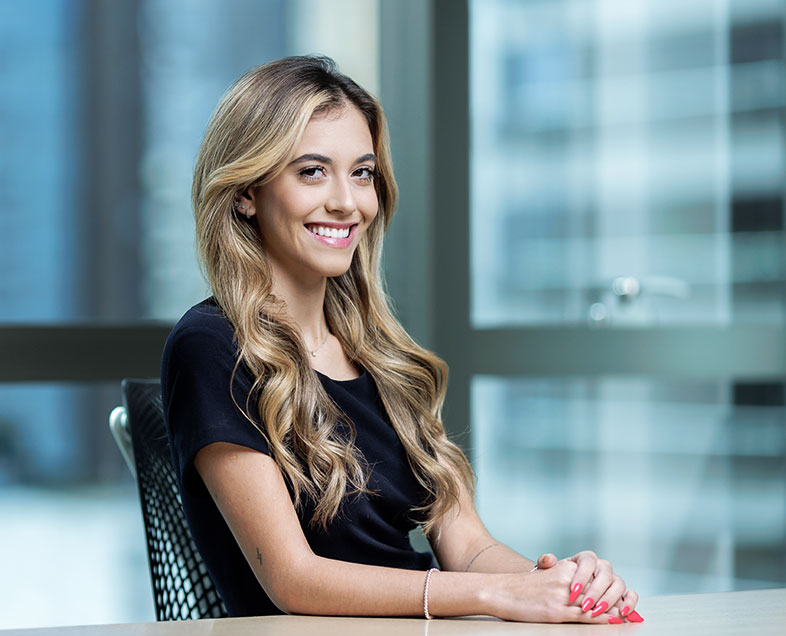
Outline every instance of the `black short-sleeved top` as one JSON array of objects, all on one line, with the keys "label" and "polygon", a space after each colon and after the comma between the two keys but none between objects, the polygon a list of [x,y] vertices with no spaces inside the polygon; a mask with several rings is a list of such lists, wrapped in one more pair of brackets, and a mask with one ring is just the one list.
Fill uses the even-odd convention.
[{"label": "black short-sleeved top", "polygon": [[[281,614],[258,582],[193,464],[196,453],[207,444],[221,441],[235,443],[269,455],[266,440],[237,408],[230,394],[230,382],[237,354],[233,328],[213,299],[207,299],[189,310],[170,333],[163,354],[161,376],[163,402],[171,448],[185,513],[195,542],[231,616]],[[432,566],[432,555],[413,550],[407,533],[416,526],[414,508],[427,502],[428,495],[413,475],[405,451],[382,406],[375,384],[369,372],[365,371],[354,380],[338,381],[316,372],[325,390],[356,428],[356,445],[370,468],[369,487],[376,495],[352,495],[344,501],[341,511],[325,531],[309,524],[315,506],[309,499],[298,514],[303,532],[313,551],[319,556],[352,562],[424,571]],[[252,384],[251,372],[241,363],[231,386],[237,404],[244,406]]]}]

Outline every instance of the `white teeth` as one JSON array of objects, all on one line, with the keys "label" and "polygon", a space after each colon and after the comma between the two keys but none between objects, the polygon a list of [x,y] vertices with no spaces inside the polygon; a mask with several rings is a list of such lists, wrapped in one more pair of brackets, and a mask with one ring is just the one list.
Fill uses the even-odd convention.
[{"label": "white teeth", "polygon": [[345,238],[349,236],[350,228],[336,229],[338,228],[330,228],[322,226],[311,226],[308,228],[312,233],[333,238]]}]

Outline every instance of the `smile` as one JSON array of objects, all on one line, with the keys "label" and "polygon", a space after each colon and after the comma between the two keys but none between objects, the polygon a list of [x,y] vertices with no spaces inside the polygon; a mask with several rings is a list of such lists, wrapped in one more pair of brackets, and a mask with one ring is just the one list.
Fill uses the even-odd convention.
[{"label": "smile", "polygon": [[333,248],[346,248],[352,245],[357,224],[344,225],[343,227],[331,227],[326,225],[314,224],[308,224],[305,227],[314,238],[320,242]]},{"label": "smile", "polygon": [[306,226],[313,234],[333,238],[347,238],[350,233],[350,227],[340,228],[332,228],[319,225]]}]

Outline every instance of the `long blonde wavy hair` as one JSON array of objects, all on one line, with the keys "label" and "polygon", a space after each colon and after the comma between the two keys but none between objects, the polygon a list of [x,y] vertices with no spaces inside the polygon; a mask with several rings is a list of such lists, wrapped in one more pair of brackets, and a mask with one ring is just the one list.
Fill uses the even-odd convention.
[{"label": "long blonde wavy hair", "polygon": [[255,378],[252,392],[242,409],[247,416],[255,409],[265,439],[291,490],[296,508],[302,505],[306,495],[316,503],[311,523],[324,527],[337,515],[346,496],[368,490],[368,467],[354,443],[354,425],[349,421],[350,436],[341,433],[340,421],[347,421],[322,386],[313,369],[296,325],[281,318],[281,301],[272,294],[271,271],[256,223],[232,211],[234,198],[241,191],[270,182],[287,166],[311,117],[352,105],[358,108],[368,123],[377,160],[375,184],[380,210],[359,243],[347,273],[327,280],[324,311],[329,330],[336,336],[352,361],[366,369],[376,383],[384,408],[405,449],[415,477],[430,494],[418,509],[426,533],[458,501],[458,478],[473,492],[472,470],[462,451],[447,439],[441,420],[448,371],[444,361],[414,342],[392,314],[381,280],[380,261],[383,236],[393,215],[397,199],[385,116],[378,102],[351,79],[338,72],[333,61],[323,56],[288,57],[254,68],[238,80],[221,99],[209,123],[196,161],[192,194],[199,254],[215,299],[235,329],[239,363],[245,363]]}]

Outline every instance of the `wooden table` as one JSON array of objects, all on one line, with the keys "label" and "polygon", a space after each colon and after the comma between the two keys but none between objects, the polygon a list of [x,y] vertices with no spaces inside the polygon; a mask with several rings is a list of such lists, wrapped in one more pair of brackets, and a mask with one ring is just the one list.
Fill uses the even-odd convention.
[{"label": "wooden table", "polygon": [[517,634],[539,634],[580,636],[584,634],[653,634],[703,636],[786,634],[786,588],[754,591],[649,597],[641,600],[637,608],[646,621],[640,624],[604,625],[562,624],[558,625],[513,623],[484,618],[438,619],[431,621],[419,619],[320,617],[308,616],[275,616],[251,618],[216,619],[162,623],[147,623],[12,630],[0,630],[0,636],[200,636],[284,636],[308,634],[327,636],[489,636]]}]

